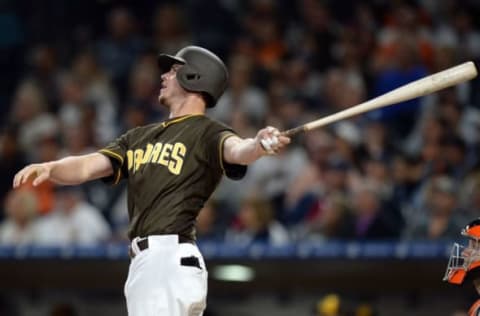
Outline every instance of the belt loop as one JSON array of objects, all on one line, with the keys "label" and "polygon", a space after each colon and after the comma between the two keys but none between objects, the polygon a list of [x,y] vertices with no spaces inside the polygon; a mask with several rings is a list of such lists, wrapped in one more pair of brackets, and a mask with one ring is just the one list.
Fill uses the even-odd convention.
[{"label": "belt loop", "polygon": [[140,237],[135,237],[132,241],[131,246],[134,254],[137,255],[140,253],[140,250],[137,243],[139,241]]}]

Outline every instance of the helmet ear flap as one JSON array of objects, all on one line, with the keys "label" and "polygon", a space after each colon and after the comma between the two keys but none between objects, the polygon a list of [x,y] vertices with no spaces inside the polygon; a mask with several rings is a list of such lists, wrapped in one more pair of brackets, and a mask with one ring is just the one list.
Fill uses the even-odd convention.
[{"label": "helmet ear flap", "polygon": [[193,91],[197,91],[197,88],[201,79],[202,75],[191,66],[187,64],[179,68],[177,72],[177,79],[182,87],[186,89],[187,90]]},{"label": "helmet ear flap", "polygon": [[198,71],[195,68],[188,64],[186,64],[178,69],[176,76],[179,83],[185,90],[197,92],[201,93],[204,98],[206,102],[207,107],[212,107],[215,103],[213,97],[206,87],[209,85],[205,81],[206,78]]}]

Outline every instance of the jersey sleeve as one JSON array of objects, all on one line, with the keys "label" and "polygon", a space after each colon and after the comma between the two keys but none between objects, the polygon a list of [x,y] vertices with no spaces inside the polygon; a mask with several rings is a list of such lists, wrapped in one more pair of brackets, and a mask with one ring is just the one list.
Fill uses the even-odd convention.
[{"label": "jersey sleeve", "polygon": [[110,143],[105,147],[97,151],[110,159],[112,165],[113,171],[113,175],[103,178],[102,177],[102,181],[112,184],[117,184],[123,178],[128,178],[127,162],[127,158],[126,156],[128,148],[128,132],[116,139]]},{"label": "jersey sleeve", "polygon": [[242,179],[245,175],[247,171],[247,166],[243,165],[227,163],[224,159],[223,155],[224,151],[224,144],[226,139],[236,135],[234,131],[228,127],[220,124],[211,128],[207,136],[208,142],[207,141],[210,162],[214,167],[218,168],[229,178],[233,180],[238,180]]}]

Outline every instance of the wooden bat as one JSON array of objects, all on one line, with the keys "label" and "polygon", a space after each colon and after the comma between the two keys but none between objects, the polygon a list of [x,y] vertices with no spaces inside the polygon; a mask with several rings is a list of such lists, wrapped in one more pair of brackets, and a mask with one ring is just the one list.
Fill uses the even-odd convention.
[{"label": "wooden bat", "polygon": [[477,70],[473,62],[469,61],[436,73],[410,83],[404,85],[400,87],[375,98],[347,109],[283,132],[281,133],[286,136],[292,136],[300,132],[314,129],[363,113],[373,110],[392,105],[426,95],[458,84],[472,79],[477,76]]}]

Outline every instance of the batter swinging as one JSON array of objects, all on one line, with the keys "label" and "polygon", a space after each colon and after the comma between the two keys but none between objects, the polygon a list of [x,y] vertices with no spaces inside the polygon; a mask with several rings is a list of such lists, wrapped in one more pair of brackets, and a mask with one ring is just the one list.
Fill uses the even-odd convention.
[{"label": "batter swinging", "polygon": [[162,84],[159,96],[160,103],[169,108],[170,116],[166,121],[132,129],[96,153],[80,156],[74,156],[51,162],[30,165],[18,172],[14,179],[13,187],[18,187],[32,176],[34,186],[48,180],[58,184],[73,185],[100,178],[115,184],[124,178],[128,183],[129,237],[131,241],[130,252],[131,262],[125,288],[127,307],[130,316],[187,316],[202,315],[206,306],[207,284],[207,272],[203,258],[195,243],[195,219],[224,174],[233,179],[242,179],[249,164],[266,154],[274,154],[290,142],[289,138],[281,135],[277,129],[270,127],[260,130],[255,138],[245,139],[238,137],[232,129],[203,115],[207,107],[213,107],[226,88],[228,75],[225,65],[215,54],[201,47],[189,46],[179,51],[175,56],[163,54],[159,55],[158,62],[162,74]]}]

